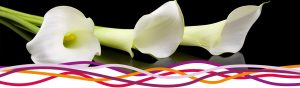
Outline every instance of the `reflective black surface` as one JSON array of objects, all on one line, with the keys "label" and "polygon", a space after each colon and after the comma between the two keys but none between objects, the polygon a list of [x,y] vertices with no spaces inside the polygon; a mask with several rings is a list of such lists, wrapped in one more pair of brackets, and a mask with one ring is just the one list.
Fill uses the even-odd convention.
[{"label": "reflective black surface", "polygon": [[111,64],[124,64],[129,65],[140,68],[144,69],[154,67],[165,67],[179,62],[193,60],[206,60],[218,63],[223,65],[240,64],[244,64],[246,63],[244,57],[242,53],[238,52],[234,54],[232,54],[228,56],[222,57],[224,56],[212,56],[209,58],[202,58],[185,53],[181,51],[177,51],[171,56],[166,58],[162,58],[158,60],[149,56],[149,58],[146,57],[148,56],[140,56],[132,58],[127,54],[125,53],[116,52],[116,50],[110,49],[106,47],[102,48],[103,52],[101,56],[96,56],[94,59],[94,61],[102,63]]},{"label": "reflective black surface", "polygon": [[[270,0],[272,1],[264,6],[261,15],[257,21],[252,27],[247,36],[244,46],[240,52],[244,56],[244,60],[235,60],[229,62],[232,59],[217,60],[208,58],[221,58],[219,57],[210,55],[205,49],[198,47],[186,47],[180,46],[175,54],[168,58],[158,61],[147,55],[142,54],[135,50],[135,57],[132,61],[127,53],[121,51],[103,47],[102,54],[104,56],[98,57],[94,60],[106,63],[112,63],[129,64],[138,67],[164,66],[184,60],[195,60],[193,59],[209,60],[222,63],[224,62],[228,62],[227,64],[234,64],[242,62],[249,64],[255,64],[281,66],[286,65],[299,64],[300,62],[297,57],[299,48],[299,38],[298,15],[296,5],[291,5],[295,2],[287,2],[276,0]],[[120,0],[116,1],[110,0],[93,0],[91,1],[81,0],[8,0],[1,0],[0,5],[17,10],[42,16],[50,9],[56,6],[63,5],[72,6],[79,9],[87,16],[93,18],[96,25],[121,28],[133,28],[138,19],[143,15],[151,12],[157,8],[168,0],[141,0],[137,1],[127,0]],[[177,0],[183,12],[185,19],[185,25],[201,25],[216,22],[225,19],[232,10],[240,6],[252,4],[258,5],[265,1],[259,0]],[[0,25],[0,65],[7,66],[32,63],[30,56],[25,47],[27,41],[26,41],[5,26]],[[230,56],[233,54],[223,54],[223,57]]]}]

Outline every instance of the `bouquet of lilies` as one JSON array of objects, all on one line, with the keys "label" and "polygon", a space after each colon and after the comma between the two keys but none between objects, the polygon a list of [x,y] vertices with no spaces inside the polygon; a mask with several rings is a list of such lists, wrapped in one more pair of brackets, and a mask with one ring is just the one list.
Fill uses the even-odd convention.
[{"label": "bouquet of lilies", "polygon": [[[193,46],[202,47],[213,55],[219,55],[226,52],[235,53],[241,49],[244,43],[247,34],[251,27],[259,17],[264,3],[258,6],[252,5],[241,6],[231,12],[226,19],[213,23],[205,25],[185,26],[184,21],[184,17],[180,8],[180,7],[176,1],[168,1],[152,12],[141,17],[137,22],[134,28],[130,29],[125,29],[99,26],[95,26],[92,18],[88,18],[80,11],[75,8],[68,6],[58,6],[49,10],[43,17],[22,12],[0,6],[0,23],[11,29],[25,39],[29,41],[26,46],[26,47],[29,52],[34,63],[41,64],[55,64],[73,61],[91,61],[95,55],[101,55],[101,45],[121,50],[128,52],[131,57],[135,57],[131,49],[135,49],[145,54],[149,54],[157,59],[168,57],[174,53],[179,45],[186,46]],[[32,38],[20,30],[24,30],[36,35]]]}]

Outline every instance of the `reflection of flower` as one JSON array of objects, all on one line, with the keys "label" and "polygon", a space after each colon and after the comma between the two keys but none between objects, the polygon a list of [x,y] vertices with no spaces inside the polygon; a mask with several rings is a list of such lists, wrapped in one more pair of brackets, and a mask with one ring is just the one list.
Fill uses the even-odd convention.
[{"label": "reflection of flower", "polygon": [[43,23],[39,31],[36,35],[27,45],[27,49],[32,55],[32,60],[36,63],[50,64],[55,63],[60,63],[74,61],[91,61],[95,54],[100,55],[100,45],[97,39],[93,34],[94,24],[91,18],[85,18],[84,14],[74,8],[66,6],[60,6],[52,9],[45,14]]},{"label": "reflection of flower", "polygon": [[124,30],[107,28],[103,27],[97,28],[95,30],[95,34],[98,38],[100,40],[101,44],[126,51],[130,53],[132,57],[133,55],[131,48],[135,48],[143,53],[149,54],[157,58],[162,58],[167,57],[174,53],[177,48],[182,40],[184,23],[182,14],[177,2],[173,1],[169,1],[151,13],[144,16],[140,18],[135,27],[134,30]]},{"label": "reflection of flower", "polygon": [[208,50],[211,54],[216,55],[218,55],[227,52],[237,53],[242,47],[244,43],[246,35],[251,27],[258,18],[260,16],[261,10],[262,7],[264,3],[259,6],[249,5],[240,7],[231,12],[227,18],[227,19],[216,23],[205,25],[195,26],[185,27],[185,29],[183,39],[181,45],[192,46],[199,46],[204,48]]}]

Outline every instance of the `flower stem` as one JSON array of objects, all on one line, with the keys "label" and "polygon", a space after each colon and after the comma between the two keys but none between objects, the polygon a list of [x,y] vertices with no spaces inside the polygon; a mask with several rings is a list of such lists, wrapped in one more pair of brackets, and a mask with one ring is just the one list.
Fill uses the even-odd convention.
[{"label": "flower stem", "polygon": [[28,32],[32,32],[37,33],[39,29],[38,27],[26,21],[21,18],[17,17],[12,14],[3,12],[0,12],[0,17],[6,18],[16,22],[31,30],[31,31]]},{"label": "flower stem", "polygon": [[22,12],[11,9],[1,6],[0,7],[0,11],[6,12],[12,14],[13,14],[27,21],[32,22],[32,23],[37,25],[41,25],[43,18],[43,17],[35,15],[29,14]]},{"label": "flower stem", "polygon": [[113,48],[122,50],[128,52],[131,56],[132,57],[133,57],[133,53],[131,49],[133,46],[133,30],[129,29],[120,29],[104,27],[97,27],[94,29],[94,33],[98,40],[99,40],[101,45],[107,46]]},{"label": "flower stem", "polygon": [[196,26],[191,26],[185,27],[184,36],[183,35],[183,40],[180,45],[187,46],[197,46],[205,48],[211,48],[217,45],[219,40],[221,39],[221,35],[223,30],[223,28],[225,24],[225,20],[218,22],[212,24]]}]

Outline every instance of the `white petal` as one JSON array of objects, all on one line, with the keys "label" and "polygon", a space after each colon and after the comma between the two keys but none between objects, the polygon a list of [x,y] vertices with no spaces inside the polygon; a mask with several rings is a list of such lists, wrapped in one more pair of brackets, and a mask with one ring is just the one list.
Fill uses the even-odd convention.
[{"label": "white petal", "polygon": [[162,58],[167,57],[174,53],[177,48],[182,40],[184,24],[183,20],[183,16],[179,6],[178,5],[176,1],[169,1],[150,14],[145,15],[139,19],[134,29],[134,47],[136,48],[143,53],[149,54],[157,58]]},{"label": "white petal", "polygon": [[219,55],[226,52],[236,53],[237,52],[241,49],[244,43],[245,39],[246,36],[251,27],[258,18],[260,16],[261,10],[263,4],[259,6],[249,5],[240,7],[231,12],[227,18],[228,19],[215,23],[206,25],[194,26],[185,27],[185,31],[184,33],[183,40],[180,45],[193,46],[199,46],[204,48],[208,50],[211,54],[215,55]]},{"label": "white petal", "polygon": [[[93,58],[95,54],[100,55],[101,52],[100,45],[97,39],[93,34],[94,25],[93,21],[89,18],[86,18],[83,13],[82,13],[78,10],[74,8],[66,6],[60,6],[54,8],[50,10],[45,14],[43,23],[39,31],[33,40],[32,40],[28,43],[27,44],[27,49],[32,55],[32,59],[34,63],[41,64],[56,64],[65,62],[76,61],[91,61]],[[73,45],[72,47],[65,47],[63,43],[64,39],[64,36],[68,33],[72,33],[76,36],[76,40]]]},{"label": "white petal", "polygon": [[261,6],[256,6],[252,5],[244,6],[238,8],[231,12],[227,18],[222,32],[221,39],[219,43],[216,47],[208,49],[210,50],[208,51],[214,55],[218,55],[221,54],[225,52],[229,52],[234,53],[238,52],[242,47],[244,43],[246,36],[252,25],[253,25],[260,15],[263,4],[259,5]]}]

